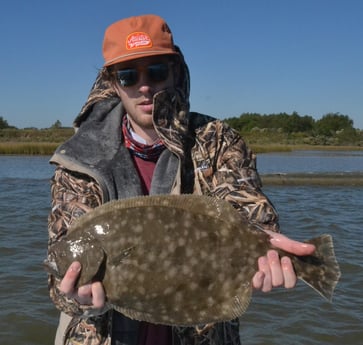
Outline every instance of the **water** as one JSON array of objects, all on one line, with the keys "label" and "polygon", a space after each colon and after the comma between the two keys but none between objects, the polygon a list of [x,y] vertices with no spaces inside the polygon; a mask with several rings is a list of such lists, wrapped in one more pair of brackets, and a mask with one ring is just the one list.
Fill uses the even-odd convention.
[{"label": "water", "polygon": [[304,187],[291,187],[265,188],[266,192],[276,206],[280,214],[282,231],[289,236],[302,240],[313,237],[323,233],[329,233],[333,235],[336,255],[340,264],[342,272],[342,277],[336,289],[332,304],[325,301],[317,293],[300,281],[296,289],[290,291],[279,289],[267,295],[260,293],[255,295],[251,306],[241,320],[244,327],[242,331],[242,338],[245,345],[276,344],[312,345],[317,344],[361,344],[363,337],[363,325],[362,292],[363,277],[362,273],[363,265],[363,246],[362,233],[363,215],[362,211],[363,201],[362,194],[363,188],[331,187]]},{"label": "water", "polygon": [[[301,282],[295,290],[278,289],[268,294],[254,293],[252,303],[241,319],[241,337],[243,345],[279,344],[306,345],[320,344],[359,345],[363,338],[363,311],[362,307],[363,265],[363,242],[361,232],[363,221],[363,188],[351,187],[313,187],[309,186],[287,187],[270,187],[264,189],[279,211],[283,232],[292,237],[302,240],[323,233],[330,233],[334,237],[336,252],[342,271],[342,278],[336,289],[333,303],[329,303]],[[47,216],[50,206],[49,181],[53,168],[47,164],[49,157],[40,157],[0,156],[0,281],[0,345],[41,345],[52,344],[56,327],[58,313],[49,299],[46,283],[46,276],[41,264],[46,255],[47,237]],[[311,153],[293,155],[289,154],[287,159],[285,154],[277,155],[259,155],[258,164],[261,172],[278,172],[306,168],[308,164],[299,162],[307,157],[309,162],[319,159],[325,164],[309,166],[320,171],[350,171],[354,168],[362,170],[362,154],[341,155],[335,156],[330,153],[322,160]]]},{"label": "water", "polygon": [[46,276],[41,264],[46,254],[47,238],[47,215],[50,205],[49,178],[53,170],[47,165],[45,157],[8,157],[0,156],[0,256],[1,260],[0,273],[0,344],[29,345],[51,344],[56,323],[56,313],[48,296],[46,281]]},{"label": "water", "polygon": [[363,151],[292,151],[294,152],[280,153],[259,154],[257,160],[258,168],[261,173],[312,173],[351,172],[363,172]]}]

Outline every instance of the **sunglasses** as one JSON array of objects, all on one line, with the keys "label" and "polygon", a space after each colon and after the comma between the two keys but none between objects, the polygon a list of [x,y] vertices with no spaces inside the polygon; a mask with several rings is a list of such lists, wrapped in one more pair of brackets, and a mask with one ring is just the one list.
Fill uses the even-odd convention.
[{"label": "sunglasses", "polygon": [[116,71],[117,77],[122,87],[129,87],[135,85],[139,81],[140,75],[140,70],[144,72],[146,69],[147,76],[150,82],[161,82],[167,80],[169,75],[169,65],[165,63],[160,63],[156,64],[153,64],[141,69],[131,68],[124,69]]}]

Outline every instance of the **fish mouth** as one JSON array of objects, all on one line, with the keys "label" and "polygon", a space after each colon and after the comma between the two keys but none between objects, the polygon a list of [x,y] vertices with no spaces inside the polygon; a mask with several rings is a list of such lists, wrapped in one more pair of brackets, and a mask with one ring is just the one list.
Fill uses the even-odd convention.
[{"label": "fish mouth", "polygon": [[43,265],[45,269],[48,273],[57,277],[61,276],[57,265],[54,259],[51,258],[51,254],[48,258],[43,261]]}]

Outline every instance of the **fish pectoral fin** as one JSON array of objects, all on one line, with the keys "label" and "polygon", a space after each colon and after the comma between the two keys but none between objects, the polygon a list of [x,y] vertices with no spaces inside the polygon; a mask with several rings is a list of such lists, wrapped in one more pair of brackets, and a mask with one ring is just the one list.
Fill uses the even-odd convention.
[{"label": "fish pectoral fin", "polygon": [[131,247],[124,249],[116,256],[112,258],[113,259],[108,262],[113,266],[117,266],[121,264],[122,262],[123,261],[130,256],[132,252],[135,248],[135,246],[131,246]]}]

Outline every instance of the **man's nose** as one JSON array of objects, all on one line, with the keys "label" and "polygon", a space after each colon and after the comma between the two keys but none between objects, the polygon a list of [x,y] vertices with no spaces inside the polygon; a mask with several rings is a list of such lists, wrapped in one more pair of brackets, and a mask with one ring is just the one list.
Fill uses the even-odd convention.
[{"label": "man's nose", "polygon": [[140,75],[138,83],[138,86],[139,92],[144,94],[151,93],[152,89],[152,83],[145,72],[141,72]]}]

